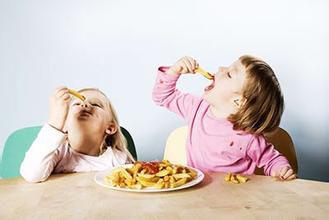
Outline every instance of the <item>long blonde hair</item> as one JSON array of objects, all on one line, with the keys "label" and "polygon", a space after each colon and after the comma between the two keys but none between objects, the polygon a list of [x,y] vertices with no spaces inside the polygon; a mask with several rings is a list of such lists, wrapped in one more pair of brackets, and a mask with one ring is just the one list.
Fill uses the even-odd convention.
[{"label": "long blonde hair", "polygon": [[128,147],[127,141],[121,130],[119,123],[118,117],[116,112],[108,97],[100,90],[96,88],[85,88],[78,91],[79,92],[91,91],[95,91],[100,93],[106,98],[108,102],[109,112],[112,117],[112,121],[115,125],[117,129],[116,133],[115,133],[111,135],[106,135],[103,143],[100,150],[100,154],[102,154],[109,146],[122,152],[126,153],[130,161],[130,162],[134,162],[135,160],[129,151],[127,145]]},{"label": "long blonde hair", "polygon": [[229,116],[228,120],[232,122],[234,130],[242,130],[246,132],[256,134],[256,135],[261,134],[270,133],[274,131],[278,128],[284,108],[284,98],[278,81],[272,69],[268,64],[261,60],[252,56],[244,55],[239,58],[240,61],[245,68],[246,72],[246,80],[242,91],[242,95],[245,103],[239,108],[238,112]]}]

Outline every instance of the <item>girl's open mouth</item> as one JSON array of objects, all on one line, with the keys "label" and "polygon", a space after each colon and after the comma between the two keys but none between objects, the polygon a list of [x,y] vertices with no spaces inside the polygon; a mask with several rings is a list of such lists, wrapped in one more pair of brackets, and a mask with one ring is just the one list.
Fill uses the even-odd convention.
[{"label": "girl's open mouth", "polygon": [[204,89],[205,92],[207,92],[214,88],[215,86],[215,80],[213,79],[211,84]]}]

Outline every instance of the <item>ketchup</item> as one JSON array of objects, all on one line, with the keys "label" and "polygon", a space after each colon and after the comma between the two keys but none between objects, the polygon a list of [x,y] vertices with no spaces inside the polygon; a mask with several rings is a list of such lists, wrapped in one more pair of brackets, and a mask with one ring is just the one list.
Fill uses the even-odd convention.
[{"label": "ketchup", "polygon": [[151,174],[155,174],[159,172],[159,162],[141,162],[142,168],[147,170],[147,173]]}]

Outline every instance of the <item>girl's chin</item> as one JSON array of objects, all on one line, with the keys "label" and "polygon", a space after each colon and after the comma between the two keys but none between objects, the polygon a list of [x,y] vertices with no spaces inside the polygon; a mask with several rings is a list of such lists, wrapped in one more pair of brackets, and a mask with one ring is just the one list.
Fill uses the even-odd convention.
[{"label": "girl's chin", "polygon": [[207,91],[204,91],[203,95],[203,99],[207,101],[209,101],[209,93],[211,92]]}]

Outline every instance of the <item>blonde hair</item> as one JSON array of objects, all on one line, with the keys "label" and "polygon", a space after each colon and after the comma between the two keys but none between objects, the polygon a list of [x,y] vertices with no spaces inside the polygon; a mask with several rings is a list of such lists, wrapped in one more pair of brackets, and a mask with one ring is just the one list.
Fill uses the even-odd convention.
[{"label": "blonde hair", "polygon": [[284,100],[279,83],[271,67],[263,61],[257,58],[248,55],[244,55],[239,58],[240,61],[245,68],[246,74],[246,80],[242,90],[243,104],[235,114],[231,114],[227,119],[232,122],[234,130],[240,130],[257,135],[261,134],[270,133],[274,131],[278,128],[284,108]]},{"label": "blonde hair", "polygon": [[101,154],[106,150],[108,146],[112,146],[111,147],[120,151],[126,153],[130,161],[130,162],[134,162],[135,160],[129,151],[127,145],[128,147],[127,141],[121,130],[119,123],[118,117],[116,112],[108,97],[100,90],[96,88],[85,88],[80,90],[77,92],[94,91],[98,92],[101,94],[107,99],[109,110],[109,112],[112,117],[112,121],[115,125],[117,129],[116,133],[115,133],[111,135],[107,135],[105,138],[103,145],[101,146],[100,153]]}]

